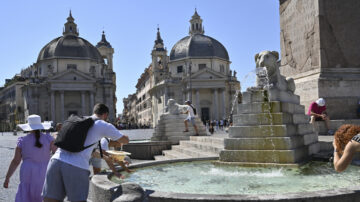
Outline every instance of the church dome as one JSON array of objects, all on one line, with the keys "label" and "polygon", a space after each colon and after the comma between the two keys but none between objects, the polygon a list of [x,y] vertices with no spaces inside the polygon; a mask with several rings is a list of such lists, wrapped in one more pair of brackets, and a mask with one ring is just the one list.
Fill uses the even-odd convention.
[{"label": "church dome", "polygon": [[56,38],[43,47],[38,56],[38,61],[47,59],[62,58],[72,58],[87,59],[94,60],[100,62],[103,60],[97,48],[92,45],[91,43],[84,39],[75,35],[65,35],[60,37]]},{"label": "church dome", "polygon": [[170,55],[170,60],[176,60],[188,57],[199,58],[207,58],[216,57],[224,59],[229,60],[228,52],[224,46],[220,42],[213,38],[202,34],[192,34],[194,35],[187,36],[182,39],[175,44],[172,49]]}]

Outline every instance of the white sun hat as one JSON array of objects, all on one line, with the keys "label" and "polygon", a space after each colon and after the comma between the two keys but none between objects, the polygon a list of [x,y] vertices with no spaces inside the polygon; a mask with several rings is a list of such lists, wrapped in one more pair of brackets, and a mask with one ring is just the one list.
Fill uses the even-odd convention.
[{"label": "white sun hat", "polygon": [[325,100],[323,98],[319,98],[320,99],[316,100],[316,103],[321,107],[325,106]]},{"label": "white sun hat", "polygon": [[51,122],[47,122],[41,123],[41,117],[38,115],[29,115],[27,121],[29,123],[23,124],[18,124],[18,128],[19,127],[24,131],[40,130],[42,129],[47,130],[51,128]]}]

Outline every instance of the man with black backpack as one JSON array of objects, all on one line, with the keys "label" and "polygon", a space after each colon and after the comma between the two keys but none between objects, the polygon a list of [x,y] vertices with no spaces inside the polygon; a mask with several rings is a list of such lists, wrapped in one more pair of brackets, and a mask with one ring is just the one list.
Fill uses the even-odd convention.
[{"label": "man with black backpack", "polygon": [[46,176],[42,194],[44,198],[44,202],[48,202],[63,201],[66,195],[69,201],[86,201],[88,196],[89,184],[89,177],[90,173],[89,168],[89,161],[92,151],[98,144],[99,140],[103,137],[107,137],[117,141],[119,144],[127,144],[129,140],[128,136],[123,135],[111,124],[106,122],[109,112],[109,110],[107,106],[103,104],[95,104],[93,111],[94,114],[90,117],[81,118],[76,116],[70,116],[68,120],[65,121],[55,141],[55,145],[57,145],[58,149],[53,156],[48,164]]},{"label": "man with black backpack", "polygon": [[191,101],[187,100],[189,101],[185,101],[185,105],[186,104],[188,105],[187,109],[184,113],[184,114],[188,114],[187,118],[184,121],[185,126],[185,130],[182,132],[189,132],[188,127],[188,122],[191,122],[194,128],[196,133],[195,136],[199,136],[198,130],[196,125],[195,122],[196,109],[192,106]]}]

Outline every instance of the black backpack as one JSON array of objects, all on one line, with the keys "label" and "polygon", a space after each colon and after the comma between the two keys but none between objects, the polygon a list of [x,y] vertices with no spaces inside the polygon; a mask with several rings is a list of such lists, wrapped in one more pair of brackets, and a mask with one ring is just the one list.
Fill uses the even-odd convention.
[{"label": "black backpack", "polygon": [[196,112],[196,108],[191,105],[190,105],[193,110],[195,116],[197,113]]},{"label": "black backpack", "polygon": [[84,150],[92,146],[98,142],[96,142],[93,144],[86,146],[84,146],[88,131],[93,125],[95,120],[93,118],[89,117],[79,117],[75,115],[71,115],[64,123],[61,129],[58,134],[56,139],[54,143],[56,146],[67,151],[72,152],[79,152]]}]

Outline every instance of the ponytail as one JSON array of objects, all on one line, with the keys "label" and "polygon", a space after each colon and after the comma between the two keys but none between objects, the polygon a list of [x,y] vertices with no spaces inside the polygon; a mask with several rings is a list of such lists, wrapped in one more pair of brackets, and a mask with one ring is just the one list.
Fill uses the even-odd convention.
[{"label": "ponytail", "polygon": [[39,148],[43,147],[42,146],[42,145],[39,140],[40,138],[40,130],[35,130],[35,135],[36,139],[35,146]]}]

